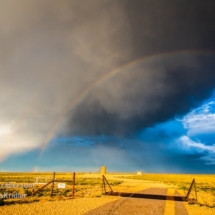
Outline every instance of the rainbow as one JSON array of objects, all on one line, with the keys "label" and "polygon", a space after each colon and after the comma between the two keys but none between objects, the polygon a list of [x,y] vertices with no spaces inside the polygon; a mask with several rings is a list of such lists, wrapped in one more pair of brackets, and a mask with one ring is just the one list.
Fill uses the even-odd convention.
[{"label": "rainbow", "polygon": [[215,51],[209,50],[180,50],[182,51],[178,51],[161,53],[156,54],[137,59],[130,62],[112,70],[100,77],[91,84],[82,90],[78,96],[67,106],[57,119],[51,128],[41,146],[38,158],[39,160],[42,155],[49,142],[54,135],[55,132],[58,126],[66,114],[72,109],[81,101],[86,97],[89,92],[97,86],[108,80],[117,74],[118,74],[124,71],[124,69],[128,69],[136,64],[156,59],[157,58],[167,57],[171,55],[175,55],[194,54],[214,54],[215,52]]},{"label": "rainbow", "polygon": [[34,173],[38,172],[38,166],[35,166],[32,170],[33,174]]}]

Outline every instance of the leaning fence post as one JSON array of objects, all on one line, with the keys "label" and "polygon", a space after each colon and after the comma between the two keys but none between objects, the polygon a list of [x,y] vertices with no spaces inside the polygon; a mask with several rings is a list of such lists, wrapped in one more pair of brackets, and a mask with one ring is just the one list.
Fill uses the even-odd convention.
[{"label": "leaning fence post", "polygon": [[[111,191],[112,193],[113,191],[110,185],[105,176],[103,176],[104,179],[108,185]],[[105,191],[106,193],[106,190]]]},{"label": "leaning fence post", "polygon": [[196,202],[198,202],[197,193],[195,180],[194,178],[194,188],[195,190]]},{"label": "leaning fence post", "polygon": [[198,201],[197,197],[197,193],[195,180],[194,178],[191,184],[187,194],[186,197],[187,201],[189,198],[189,196],[194,185],[195,194],[196,198],[196,201]]},{"label": "leaning fence post", "polygon": [[55,179],[55,171],[53,174],[52,186],[51,191],[51,197],[53,194],[54,185]]},{"label": "leaning fence post", "polygon": [[104,189],[105,195],[106,193],[106,189],[105,180],[105,176],[103,174],[103,179]]},{"label": "leaning fence post", "polygon": [[72,195],[74,198],[75,186],[75,171],[73,174],[73,181],[72,186],[73,184],[72,188],[73,186],[72,191]]},{"label": "leaning fence post", "polygon": [[53,180],[52,180],[46,184],[38,189],[39,190],[34,191],[34,190],[33,188],[32,195],[33,195],[47,186],[53,182]]}]

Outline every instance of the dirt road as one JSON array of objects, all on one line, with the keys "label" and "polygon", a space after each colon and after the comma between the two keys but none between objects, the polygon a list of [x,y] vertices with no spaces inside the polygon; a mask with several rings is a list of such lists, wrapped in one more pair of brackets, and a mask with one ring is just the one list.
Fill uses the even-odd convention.
[{"label": "dirt road", "polygon": [[[82,198],[63,201],[55,201],[39,202],[27,204],[14,205],[6,206],[0,206],[0,214],[3,215],[101,215],[152,215],[150,214],[157,215],[215,215],[215,209],[197,205],[190,205],[186,202],[181,202],[166,200],[142,199],[126,197],[127,198],[104,196],[99,198]],[[168,190],[164,188],[152,188],[141,192],[144,193],[165,194]]]},{"label": "dirt road", "polygon": [[[172,215],[176,214],[177,215],[188,215],[188,213],[183,203],[181,202],[175,202],[175,207],[173,207],[173,211],[169,212],[169,213],[165,211],[165,207],[169,207],[167,203],[169,201],[150,199],[144,199],[125,197],[127,198],[120,198],[120,199],[97,208],[85,214],[86,215],[101,215],[105,214],[110,215],[122,215],[126,214],[135,215],[151,215],[149,214],[158,215],[168,215],[166,214]],[[154,188],[150,189],[146,189],[137,193],[148,194],[155,194],[166,195],[167,191],[167,189],[161,188]]]}]

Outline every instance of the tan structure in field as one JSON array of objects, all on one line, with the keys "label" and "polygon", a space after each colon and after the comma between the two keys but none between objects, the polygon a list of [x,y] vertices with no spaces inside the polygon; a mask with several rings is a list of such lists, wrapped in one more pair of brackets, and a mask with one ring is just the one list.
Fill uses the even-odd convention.
[{"label": "tan structure in field", "polygon": [[102,175],[106,174],[106,166],[101,166],[101,173]]},{"label": "tan structure in field", "polygon": [[142,173],[143,172],[139,171],[138,170],[137,175],[142,175]]}]

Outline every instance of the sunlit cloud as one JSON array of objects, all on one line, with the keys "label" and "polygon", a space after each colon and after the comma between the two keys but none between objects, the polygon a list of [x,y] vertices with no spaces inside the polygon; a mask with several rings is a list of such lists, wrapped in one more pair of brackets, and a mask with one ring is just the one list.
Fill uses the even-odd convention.
[{"label": "sunlit cloud", "polygon": [[204,145],[204,144],[198,141],[194,141],[192,140],[187,136],[183,136],[179,138],[181,139],[180,140],[184,147],[185,148],[187,148],[187,150],[194,149],[200,152],[204,151],[208,151],[212,153],[215,153],[215,144],[211,146]]},{"label": "sunlit cloud", "polygon": [[12,126],[10,125],[1,125],[0,128],[0,138],[8,135],[12,133]]},{"label": "sunlit cloud", "polygon": [[192,136],[199,134],[207,133],[211,133],[215,132],[215,102],[211,101],[192,111],[188,114],[181,120],[184,126],[188,131],[187,135]]},{"label": "sunlit cloud", "polygon": [[187,131],[187,132],[178,139],[179,144],[181,148],[185,152],[193,154],[198,153],[202,153],[202,155],[199,159],[203,161],[206,165],[214,165],[215,163],[215,141],[213,142],[209,141],[210,137],[208,136],[213,134],[215,131],[215,103],[214,101],[210,101],[208,102],[207,102],[201,106],[193,110],[182,118],[182,119],[178,121],[181,121],[184,127]]}]

